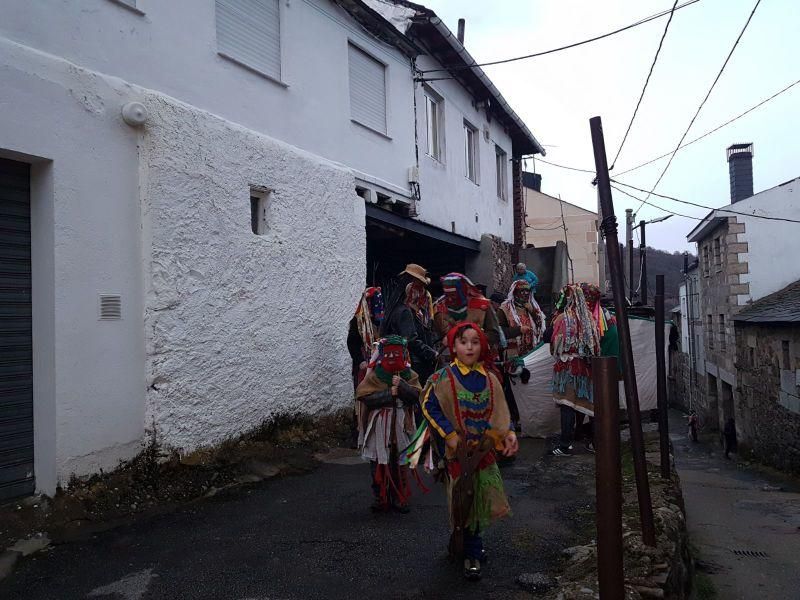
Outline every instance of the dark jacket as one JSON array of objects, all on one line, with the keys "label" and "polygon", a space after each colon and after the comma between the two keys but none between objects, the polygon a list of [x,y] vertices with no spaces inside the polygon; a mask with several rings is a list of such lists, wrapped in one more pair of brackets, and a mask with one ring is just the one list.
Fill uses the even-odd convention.
[{"label": "dark jacket", "polygon": [[415,316],[410,308],[404,304],[395,308],[384,324],[382,333],[384,336],[391,335],[399,335],[407,340],[413,370],[419,375],[420,381],[423,385],[427,379],[434,371],[437,354],[433,346],[433,334],[432,329],[426,328],[420,320]]}]

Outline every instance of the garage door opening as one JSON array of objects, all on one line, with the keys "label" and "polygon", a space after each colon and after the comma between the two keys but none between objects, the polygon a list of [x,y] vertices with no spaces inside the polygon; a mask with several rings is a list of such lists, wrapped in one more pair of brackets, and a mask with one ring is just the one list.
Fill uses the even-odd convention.
[{"label": "garage door opening", "polygon": [[0,158],[0,501],[31,494],[34,490],[33,385],[31,274],[30,169],[28,164]]}]

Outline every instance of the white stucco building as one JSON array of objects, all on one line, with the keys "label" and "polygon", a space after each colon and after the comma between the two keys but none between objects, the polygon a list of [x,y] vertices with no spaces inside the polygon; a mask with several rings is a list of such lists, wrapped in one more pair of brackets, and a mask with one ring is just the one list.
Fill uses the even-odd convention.
[{"label": "white stucco building", "polygon": [[[428,56],[425,44],[448,33],[432,12],[389,23],[368,4],[354,0],[265,0],[249,15],[238,0],[91,0],[57,3],[0,1],[0,290],[0,499],[37,490],[51,493],[71,476],[107,470],[137,454],[149,429],[166,445],[186,452],[246,432],[278,414],[318,414],[348,405],[352,393],[349,358],[345,349],[347,325],[366,280],[407,260],[440,256],[442,270],[479,260],[480,240],[486,233],[510,244],[516,238],[512,158],[542,149],[478,68],[453,80],[422,85],[414,68],[468,60],[457,39]],[[431,129],[426,112],[426,93],[439,103],[438,122]],[[465,165],[465,126],[474,126],[473,162]],[[438,133],[437,145],[428,142],[427,131]],[[465,78],[477,81],[468,93]]]}]

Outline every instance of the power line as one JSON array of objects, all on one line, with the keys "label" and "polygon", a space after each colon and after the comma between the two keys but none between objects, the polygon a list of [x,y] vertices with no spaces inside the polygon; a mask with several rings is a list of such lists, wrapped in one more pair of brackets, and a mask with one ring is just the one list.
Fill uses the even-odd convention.
[{"label": "power line", "polygon": [[[699,221],[703,221],[704,219],[689,215],[676,212],[662,207],[649,201],[640,198],[614,185],[610,185],[613,189],[635,200],[669,214]],[[639,239],[638,226],[636,230],[637,240]],[[614,182],[623,185],[621,182]],[[645,192],[645,190],[639,190]]]},{"label": "power line", "polygon": [[671,10],[666,10],[650,16],[631,24],[607,33],[585,40],[556,48],[531,54],[505,59],[470,65],[457,65],[435,69],[421,70],[421,74],[470,69],[476,67],[482,67],[518,61],[545,55],[573,48],[606,38],[644,24],[672,13],[676,10],[687,7],[700,1],[701,0],[690,0],[680,5],[676,6]]},{"label": "power line", "polygon": [[[744,26],[735,41],[723,64],[705,96],[697,109],[688,126],[681,137],[675,149],[672,153],[667,164],[653,186],[646,199],[653,193],[668,170],[673,161],[675,155],[686,137],[688,133],[723,73],[738,44],[750,23],[755,12],[760,4],[761,0],[757,0]],[[635,212],[637,213],[641,208],[641,203]]]},{"label": "power line", "polygon": [[537,157],[534,162],[540,162],[556,167],[568,170],[586,173],[590,174],[595,175],[595,171],[567,166],[554,163],[545,160]]},{"label": "power line", "polygon": [[[800,223],[800,220],[764,215],[754,214],[722,208],[716,208],[666,195],[653,192],[648,192],[654,195],[666,199],[685,204],[705,209],[710,211],[714,211],[760,219],[796,223]],[[621,182],[615,179],[610,180],[619,185],[633,189],[648,194],[647,190],[642,189],[632,185]]]},{"label": "power line", "polygon": [[[800,83],[799,79],[790,84],[741,113],[686,143],[680,146],[677,150],[681,150],[703,139],[738,120],[786,92]],[[618,177],[627,174],[658,161],[671,155],[673,151],[670,151],[640,164],[615,174]],[[550,162],[540,158],[536,158],[536,160],[555,167],[573,171],[595,174],[594,170],[583,169]]]},{"label": "power line", "polygon": [[[798,84],[800,84],[800,78],[792,83],[731,119],[695,138],[679,147],[678,150],[682,149],[701,140],[710,135],[743,117],[787,91]],[[616,174],[617,177],[632,172],[666,157],[670,156],[671,152],[668,152],[657,157],[626,170]]]},{"label": "power line", "polygon": [[670,12],[669,17],[661,37],[658,47],[651,65],[642,90],[631,118],[618,150],[609,170],[613,168],[625,144],[645,94],[648,85],[656,64],[675,11],[679,0],[676,0]]}]

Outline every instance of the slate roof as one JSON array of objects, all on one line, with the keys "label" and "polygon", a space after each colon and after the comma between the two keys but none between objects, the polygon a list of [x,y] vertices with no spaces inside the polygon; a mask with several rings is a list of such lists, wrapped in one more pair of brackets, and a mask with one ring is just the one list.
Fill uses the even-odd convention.
[{"label": "slate roof", "polygon": [[800,279],[781,290],[765,297],[749,305],[733,317],[734,321],[753,323],[800,323]]}]

